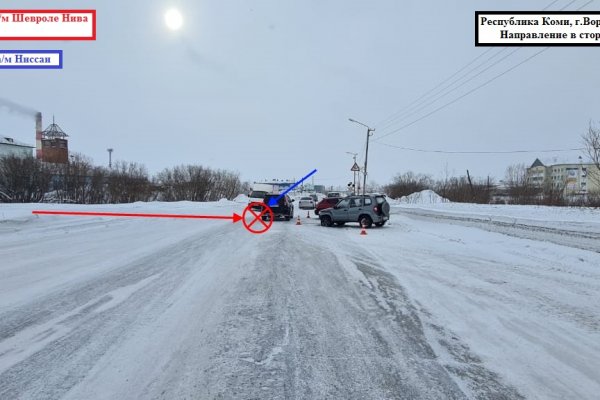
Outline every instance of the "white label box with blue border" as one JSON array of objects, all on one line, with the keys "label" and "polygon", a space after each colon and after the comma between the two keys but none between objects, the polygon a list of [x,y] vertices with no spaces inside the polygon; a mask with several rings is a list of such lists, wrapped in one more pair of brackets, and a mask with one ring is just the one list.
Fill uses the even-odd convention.
[{"label": "white label box with blue border", "polygon": [[63,69],[63,50],[0,50],[0,69]]}]

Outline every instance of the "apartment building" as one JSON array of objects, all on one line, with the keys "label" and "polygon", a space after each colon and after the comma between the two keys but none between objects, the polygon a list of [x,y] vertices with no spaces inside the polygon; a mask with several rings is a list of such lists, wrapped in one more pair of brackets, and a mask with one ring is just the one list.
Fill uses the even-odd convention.
[{"label": "apartment building", "polygon": [[530,182],[537,186],[541,186],[545,184],[550,184],[556,188],[564,188],[565,195],[576,195],[580,194],[584,195],[588,193],[600,192],[600,170],[592,163],[583,163],[580,157],[580,161],[576,163],[564,163],[549,165],[545,165],[537,158],[527,171],[528,177]]}]

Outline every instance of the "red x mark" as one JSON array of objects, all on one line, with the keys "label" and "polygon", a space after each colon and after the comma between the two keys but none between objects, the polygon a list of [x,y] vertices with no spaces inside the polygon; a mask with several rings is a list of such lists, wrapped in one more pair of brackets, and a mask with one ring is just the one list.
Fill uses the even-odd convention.
[{"label": "red x mark", "polygon": [[[273,222],[274,218],[273,212],[269,206],[264,203],[252,202],[244,209],[242,216],[242,221],[245,228],[252,233],[258,234],[266,232],[271,226]],[[246,219],[246,214],[249,213],[253,216],[252,220],[248,223]],[[263,226],[256,229],[251,227],[258,221]],[[262,219],[267,213],[269,214],[268,223],[267,223]],[[258,214],[251,208],[259,208],[262,210]]]}]

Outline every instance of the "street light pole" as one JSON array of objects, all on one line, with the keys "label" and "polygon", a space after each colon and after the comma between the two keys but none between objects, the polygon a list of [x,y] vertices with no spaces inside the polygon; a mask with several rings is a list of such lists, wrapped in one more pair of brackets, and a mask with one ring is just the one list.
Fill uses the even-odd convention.
[{"label": "street light pole", "polygon": [[109,154],[109,169],[113,168],[112,167],[112,153],[114,149],[112,148],[108,148],[107,150]]},{"label": "street light pole", "polygon": [[367,137],[366,144],[365,157],[365,161],[363,174],[363,197],[366,193],[366,188],[367,170],[368,154],[369,138],[375,130],[374,128],[371,128],[367,125],[361,122],[355,120],[349,117],[349,121],[352,122],[359,124],[367,128]]}]

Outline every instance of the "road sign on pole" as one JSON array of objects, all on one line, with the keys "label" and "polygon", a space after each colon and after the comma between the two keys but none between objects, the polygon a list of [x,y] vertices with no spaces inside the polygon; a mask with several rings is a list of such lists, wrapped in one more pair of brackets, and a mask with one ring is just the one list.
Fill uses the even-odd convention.
[{"label": "road sign on pole", "polygon": [[356,172],[360,171],[360,169],[359,165],[355,162],[351,169],[351,171]]}]

